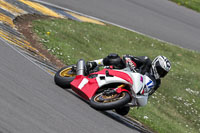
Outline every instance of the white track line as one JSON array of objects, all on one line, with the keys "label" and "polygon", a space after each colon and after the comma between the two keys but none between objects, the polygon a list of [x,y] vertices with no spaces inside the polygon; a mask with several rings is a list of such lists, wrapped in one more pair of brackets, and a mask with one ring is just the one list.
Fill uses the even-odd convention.
[{"label": "white track line", "polygon": [[[72,12],[82,16],[97,20],[105,23],[109,24],[125,29],[139,34],[142,35],[146,36],[151,38],[162,42],[165,43],[175,46],[177,46],[181,48],[182,48],[184,47],[179,46],[181,45],[176,45],[170,42],[165,41],[149,35],[147,34],[142,33],[138,31],[125,27],[111,22],[104,20],[102,20],[102,19],[87,15],[73,10],[66,8],[56,5],[46,2],[39,0],[30,0],[33,1],[44,4],[54,7],[56,7],[56,8]],[[187,48],[183,48],[185,49],[187,49]],[[189,48],[188,50],[190,50]],[[192,49],[191,51],[193,51]]]},{"label": "white track line", "polygon": [[[94,17],[78,12],[70,9],[55,5],[51,4],[52,3],[45,2],[38,0],[31,0],[33,1],[48,5],[54,7],[64,10],[66,10],[80,15],[83,16],[97,20],[101,21],[105,23],[111,24],[112,25],[117,26],[124,29],[134,32],[138,33],[139,34],[147,36],[156,40],[158,40],[169,44],[174,45],[174,44],[165,41],[151,36],[146,34],[144,34],[140,32],[136,31],[132,29],[130,29],[120,25],[107,21]],[[19,50],[14,46],[10,44],[2,38],[0,37],[1,40],[10,47],[18,53],[34,64],[44,71],[48,73],[49,75],[54,76],[51,74],[46,70],[36,63],[30,59],[31,58],[25,55]]]}]

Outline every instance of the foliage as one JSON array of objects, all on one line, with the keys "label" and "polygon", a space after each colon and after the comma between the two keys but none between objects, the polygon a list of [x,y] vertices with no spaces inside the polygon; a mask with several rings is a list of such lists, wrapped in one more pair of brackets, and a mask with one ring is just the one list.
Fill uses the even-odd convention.
[{"label": "foliage", "polygon": [[33,28],[34,32],[41,38],[41,41],[51,53],[55,55],[68,65],[75,64],[78,59],[82,58],[86,60],[91,60],[103,58],[110,53],[117,53],[121,56],[125,54],[131,54],[137,56],[148,56],[152,59],[159,55],[163,55],[169,58],[172,64],[172,69],[168,75],[162,80],[162,84],[158,91],[150,97],[148,105],[138,109],[134,108],[130,110],[129,116],[134,117],[157,132],[173,133],[200,132],[200,91],[200,70],[199,72],[200,64],[200,53],[193,51],[181,48],[177,46],[156,40],[112,25],[103,26],[90,23],[86,23],[60,19],[50,19],[46,20],[38,20],[33,22],[34,27]]},{"label": "foliage", "polygon": [[194,10],[198,12],[200,12],[200,0],[170,0],[174,2],[175,2],[179,5],[181,5],[189,8]]}]

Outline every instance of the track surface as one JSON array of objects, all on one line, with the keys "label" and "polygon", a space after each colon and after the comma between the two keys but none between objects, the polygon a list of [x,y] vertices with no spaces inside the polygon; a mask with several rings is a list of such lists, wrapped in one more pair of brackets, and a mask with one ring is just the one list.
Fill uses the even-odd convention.
[{"label": "track surface", "polygon": [[64,90],[56,86],[53,81],[53,77],[37,66],[11,47],[0,38],[0,96],[0,132],[3,133],[131,133],[136,133],[139,131],[136,131],[126,124],[123,124],[116,120],[112,119],[108,112],[107,115],[97,111],[89,107],[89,105],[71,93]]},{"label": "track surface", "polygon": [[[61,89],[54,84],[52,76],[30,61],[11,47],[0,38],[0,109],[0,132],[3,133],[103,133],[134,133],[139,132],[133,129],[134,127],[126,123],[121,121],[119,117],[109,113],[101,113],[89,107],[89,105],[71,93]],[[200,50],[200,43],[199,39],[200,31],[200,15],[183,7],[179,7],[172,3],[165,0],[108,0],[55,0],[44,0],[46,1],[96,17],[127,27],[158,38],[167,41],[179,44],[184,47],[193,49]]]},{"label": "track surface", "polygon": [[89,15],[95,17],[117,24],[140,32],[157,38],[165,41],[180,45],[182,47],[200,51],[200,41],[199,37],[200,33],[200,13],[197,13],[184,7],[179,6],[167,0],[55,0],[40,0],[47,2],[57,5]]}]

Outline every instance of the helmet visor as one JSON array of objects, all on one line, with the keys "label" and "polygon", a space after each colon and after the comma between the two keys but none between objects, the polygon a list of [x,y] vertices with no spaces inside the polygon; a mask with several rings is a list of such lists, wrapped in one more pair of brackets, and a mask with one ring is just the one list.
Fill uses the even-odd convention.
[{"label": "helmet visor", "polygon": [[157,72],[161,78],[166,76],[168,72],[165,70],[159,65],[156,66]]}]

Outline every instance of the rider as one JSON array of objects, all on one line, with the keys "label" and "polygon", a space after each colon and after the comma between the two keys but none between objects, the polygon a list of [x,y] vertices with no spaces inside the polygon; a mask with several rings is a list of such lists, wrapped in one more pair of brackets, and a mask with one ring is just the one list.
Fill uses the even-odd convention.
[{"label": "rider", "polygon": [[92,70],[98,66],[111,66],[114,68],[118,69],[122,69],[128,67],[133,71],[135,71],[147,76],[154,82],[154,86],[151,90],[147,90],[144,92],[149,94],[147,95],[152,95],[159,87],[161,83],[160,77],[161,78],[165,77],[168,72],[170,71],[171,67],[170,61],[164,56],[158,56],[152,61],[146,56],[140,56],[138,57],[130,55],[125,55],[121,58],[116,54],[109,54],[108,56],[102,59],[94,60],[95,61],[90,61],[86,63],[86,66],[88,70]]}]

